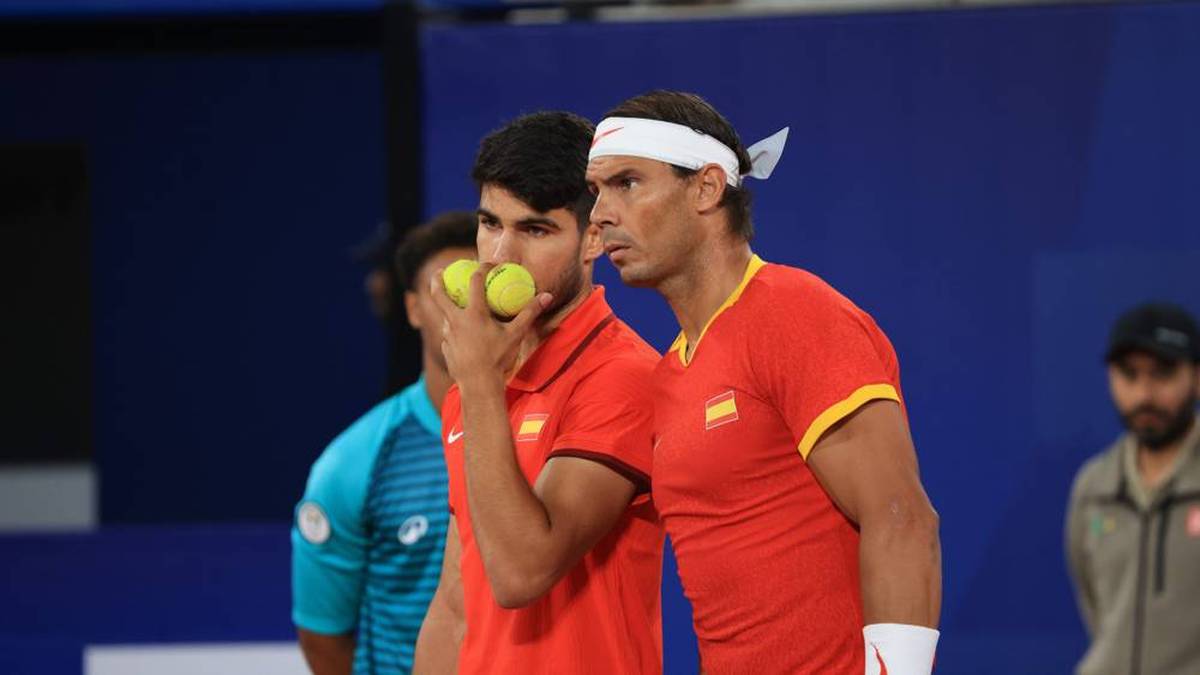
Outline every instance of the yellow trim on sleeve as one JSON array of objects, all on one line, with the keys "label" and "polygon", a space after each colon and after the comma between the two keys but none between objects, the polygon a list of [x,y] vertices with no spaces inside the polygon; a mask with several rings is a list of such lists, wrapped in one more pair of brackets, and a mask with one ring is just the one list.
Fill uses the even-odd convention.
[{"label": "yellow trim on sleeve", "polygon": [[[757,254],[752,254],[746,270],[740,283],[730,295],[707,321],[696,341],[695,346],[692,350],[693,355],[704,335],[715,320],[720,314],[737,302],[752,278],[766,263]],[[677,349],[681,364],[687,366],[691,359],[687,357],[688,345],[686,336],[682,331],[668,353]]]},{"label": "yellow trim on sleeve", "polygon": [[889,384],[874,384],[861,387],[845,399],[832,405],[815,419],[803,436],[798,449],[805,461],[825,432],[869,401],[885,399],[899,402],[899,396],[895,388]]}]

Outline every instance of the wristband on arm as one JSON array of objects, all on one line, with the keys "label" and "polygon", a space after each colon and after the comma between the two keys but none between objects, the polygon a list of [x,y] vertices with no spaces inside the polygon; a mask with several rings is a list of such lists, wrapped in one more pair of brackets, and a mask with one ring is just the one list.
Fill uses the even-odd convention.
[{"label": "wristband on arm", "polygon": [[865,675],[930,675],[933,668],[935,652],[940,633],[936,629],[906,624],[883,623],[868,625],[863,630],[866,651]]}]

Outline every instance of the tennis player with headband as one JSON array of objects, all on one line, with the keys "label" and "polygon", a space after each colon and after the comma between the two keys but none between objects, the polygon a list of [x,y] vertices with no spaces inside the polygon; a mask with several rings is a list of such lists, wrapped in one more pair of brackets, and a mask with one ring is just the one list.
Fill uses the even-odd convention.
[{"label": "tennis player with headband", "polygon": [[751,251],[750,197],[744,178],[768,179],[783,150],[787,129],[746,150],[728,121],[700,97],[677,92],[655,91],[623,102],[598,125],[589,157],[587,181],[597,198],[591,221],[601,227],[605,249],[626,284],[657,289],[672,307],[682,331],[655,371],[656,441],[652,479],[653,497],[672,542],[686,594],[692,602],[703,670],[710,675],[782,673],[929,675],[934,660],[941,595],[939,522],[921,483],[901,392],[897,355],[871,317],[816,276],[796,268],[765,262]]}]

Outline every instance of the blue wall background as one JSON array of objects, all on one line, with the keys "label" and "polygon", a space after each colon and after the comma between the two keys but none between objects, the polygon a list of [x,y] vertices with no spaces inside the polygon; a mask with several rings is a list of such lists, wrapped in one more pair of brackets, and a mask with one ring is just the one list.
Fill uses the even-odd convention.
[{"label": "blue wall background", "polygon": [[226,55],[164,55],[0,61],[0,141],[65,141],[86,143],[92,196],[95,440],[101,480],[101,517],[106,524],[249,519],[287,520],[310,464],[324,444],[376,399],[383,387],[384,337],[367,311],[362,287],[363,269],[350,259],[349,249],[385,218],[384,157],[380,59],[377,53],[349,51]]},{"label": "blue wall background", "polygon": [[[790,145],[772,180],[755,184],[756,250],[768,260],[802,266],[824,277],[874,315],[896,344],[926,485],[942,517],[945,593],[939,673],[1060,673],[1069,671],[1085,645],[1062,562],[1061,523],[1072,472],[1118,433],[1100,361],[1108,325],[1123,308],[1151,296],[1176,300],[1200,312],[1200,159],[1200,87],[1195,86],[1200,60],[1200,5],[1046,8],[652,24],[442,27],[426,32],[429,208],[435,211],[473,196],[465,177],[477,138],[513,115],[544,108],[565,108],[596,119],[623,98],[660,86],[702,94],[729,117],[748,144],[788,124]],[[622,288],[606,264],[601,272],[617,312],[662,349],[676,332],[665,304],[647,292]],[[676,673],[694,669],[685,613],[667,615],[668,663]]]},{"label": "blue wall background", "polygon": [[[1122,309],[1149,296],[1177,300],[1200,314],[1200,203],[1200,87],[1200,4],[1175,3],[766,19],[693,23],[430,26],[424,33],[428,211],[474,204],[467,172],[480,136],[520,112],[562,107],[595,118],[624,98],[657,86],[697,91],[726,113],[749,142],[790,124],[791,144],[774,178],[756,186],[757,251],[770,261],[801,265],[825,277],[875,316],[896,344],[926,485],[942,516],[945,592],[939,673],[1066,673],[1085,647],[1062,562],[1060,530],[1067,490],[1074,470],[1118,433],[1099,360],[1107,327]],[[378,56],[364,51],[0,61],[0,140],[85,139],[92,157],[97,386],[96,439],[106,523],[287,519],[310,462],[322,444],[370,402],[382,384],[383,344],[361,300],[360,273],[343,254],[383,213],[384,167]],[[249,555],[244,570],[263,579],[261,595],[244,593],[238,601],[275,609],[273,617],[214,631],[203,610],[171,632],[170,640],[286,638],[286,545],[264,530],[261,556]],[[650,292],[622,288],[606,263],[599,272],[619,313],[661,349],[676,332],[666,305]],[[681,673],[696,670],[687,609],[673,581],[665,589],[668,670]],[[104,603],[85,591],[55,596],[45,583],[43,613]],[[79,641],[154,640],[148,628],[124,638],[80,623],[62,629]],[[194,555],[219,561],[230,552],[215,535]],[[96,585],[134,583],[102,564],[93,575]],[[162,559],[132,556],[122,564],[154,575]],[[154,610],[133,602],[125,610],[133,623],[152,620]],[[49,551],[47,540],[25,540],[25,546]]]},{"label": "blue wall background", "polygon": [[5,611],[0,614],[0,673],[7,675],[79,675],[86,644],[173,644],[193,642],[278,641],[294,639],[290,622],[289,543],[287,530],[275,523],[230,525],[110,526],[97,533],[82,535],[10,535],[0,538],[0,597]]}]

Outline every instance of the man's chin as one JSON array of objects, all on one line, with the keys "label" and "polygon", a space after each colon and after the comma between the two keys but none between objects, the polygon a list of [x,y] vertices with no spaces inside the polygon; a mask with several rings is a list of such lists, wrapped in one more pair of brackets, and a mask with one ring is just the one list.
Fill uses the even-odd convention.
[{"label": "man's chin", "polygon": [[1152,449],[1161,445],[1164,438],[1164,430],[1153,428],[1135,428],[1131,430],[1134,436],[1139,442],[1142,445]]},{"label": "man's chin", "polygon": [[[1152,451],[1160,450],[1171,447],[1186,436],[1195,423],[1194,401],[1189,402],[1174,415],[1166,412],[1160,415],[1137,414],[1121,416],[1124,426],[1137,440],[1142,447]],[[1159,420],[1152,424],[1151,420]]]},{"label": "man's chin", "polygon": [[631,264],[628,264],[618,267],[618,272],[622,282],[627,286],[636,287],[654,287],[656,280],[652,274],[649,274],[649,270]]},{"label": "man's chin", "polygon": [[1172,446],[1186,435],[1191,425],[1180,425],[1167,427],[1151,428],[1143,427],[1132,430],[1140,445],[1151,452],[1162,450]]}]

